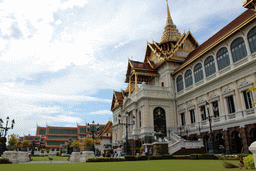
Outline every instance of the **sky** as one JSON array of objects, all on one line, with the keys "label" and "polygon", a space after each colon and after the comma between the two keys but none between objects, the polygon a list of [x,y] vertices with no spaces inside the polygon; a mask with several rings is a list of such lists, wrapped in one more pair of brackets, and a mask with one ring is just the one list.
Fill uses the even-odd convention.
[{"label": "sky", "polygon": [[[129,59],[143,62],[145,53],[147,41],[152,42],[152,40],[159,42],[163,33],[166,21],[166,0],[131,0],[127,1],[99,0],[0,0],[0,116],[6,125],[6,116],[15,119],[14,129],[8,131],[8,135],[14,133],[21,136],[29,134],[35,135],[37,125],[42,126],[61,126],[74,127],[95,121],[95,123],[105,124],[112,119],[111,104],[114,90],[126,89],[127,85],[124,81]],[[177,1],[169,0],[170,12],[174,23],[181,34],[190,30],[200,45],[226,25],[245,11],[240,0],[181,0]]]}]

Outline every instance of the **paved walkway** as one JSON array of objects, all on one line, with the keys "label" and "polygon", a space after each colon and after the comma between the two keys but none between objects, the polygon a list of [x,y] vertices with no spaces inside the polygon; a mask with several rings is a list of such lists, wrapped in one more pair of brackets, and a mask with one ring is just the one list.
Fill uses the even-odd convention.
[{"label": "paved walkway", "polygon": [[31,162],[27,162],[19,163],[20,164],[31,164],[44,163],[72,163],[74,162],[66,161],[29,161]]}]

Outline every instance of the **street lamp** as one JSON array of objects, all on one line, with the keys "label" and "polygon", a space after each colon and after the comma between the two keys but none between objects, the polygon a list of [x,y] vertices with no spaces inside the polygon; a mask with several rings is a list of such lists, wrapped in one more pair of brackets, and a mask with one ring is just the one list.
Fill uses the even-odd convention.
[{"label": "street lamp", "polygon": [[208,115],[209,124],[210,130],[210,135],[208,143],[209,149],[209,153],[213,153],[214,154],[218,153],[218,151],[216,147],[215,140],[213,133],[211,124],[212,118],[212,116],[210,116],[209,108],[209,104],[206,100],[206,104],[205,105],[207,109]]},{"label": "street lamp", "polygon": [[[126,117],[126,123],[120,123],[120,119],[119,122],[119,124],[121,124],[126,126],[126,141],[124,145],[124,155],[131,155],[131,151],[130,148],[131,148],[129,143],[128,140],[128,126],[133,125],[135,124],[133,120],[133,123],[128,123],[127,118],[128,120],[129,113],[127,112],[125,113]],[[121,115],[120,114],[117,116],[121,118]],[[134,115],[132,118],[135,119]]]},{"label": "street lamp", "polygon": [[[92,134],[93,144],[91,148],[91,151],[93,151],[95,155],[94,139],[95,137],[94,138],[95,128],[94,130],[95,126],[94,123],[96,122],[93,121],[91,126],[90,126],[89,122],[87,125],[88,129],[91,127],[93,128],[91,130]],[[100,126],[99,127],[99,122],[96,126],[96,131],[98,131]]]},{"label": "street lamp", "polygon": [[35,141],[33,137],[32,143],[32,146],[31,155],[34,156]]},{"label": "street lamp", "polygon": [[3,123],[4,123],[2,119],[0,117],[0,135],[1,139],[0,142],[1,140],[0,145],[0,157],[6,149],[6,138],[7,132],[9,129],[13,129],[15,122],[13,118],[11,127],[8,127],[9,117],[9,115],[6,119],[6,125],[4,128]]}]

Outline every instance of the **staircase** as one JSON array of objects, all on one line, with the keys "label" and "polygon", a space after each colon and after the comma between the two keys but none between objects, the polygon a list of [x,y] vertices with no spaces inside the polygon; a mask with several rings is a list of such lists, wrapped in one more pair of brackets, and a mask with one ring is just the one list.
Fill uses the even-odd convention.
[{"label": "staircase", "polygon": [[168,150],[169,154],[182,154],[199,153],[204,150],[203,140],[199,139],[200,140],[194,140],[192,141],[186,140],[182,138],[176,134],[172,132],[171,131],[169,141],[166,137],[165,139],[168,143]]}]

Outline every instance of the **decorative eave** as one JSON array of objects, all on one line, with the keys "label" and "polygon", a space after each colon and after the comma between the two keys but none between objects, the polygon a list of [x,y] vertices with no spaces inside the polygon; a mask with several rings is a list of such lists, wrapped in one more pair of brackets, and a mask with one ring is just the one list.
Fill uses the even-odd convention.
[{"label": "decorative eave", "polygon": [[244,7],[254,11],[255,13],[256,11],[256,0],[244,0],[246,1],[242,1]]},{"label": "decorative eave", "polygon": [[242,14],[226,26],[210,38],[196,49],[190,53],[183,64],[172,73],[172,75],[174,75],[190,64],[194,61],[199,58],[213,48],[222,42],[226,39],[231,36],[242,28],[247,24],[256,19],[256,17],[255,13],[251,10],[247,10]]}]

